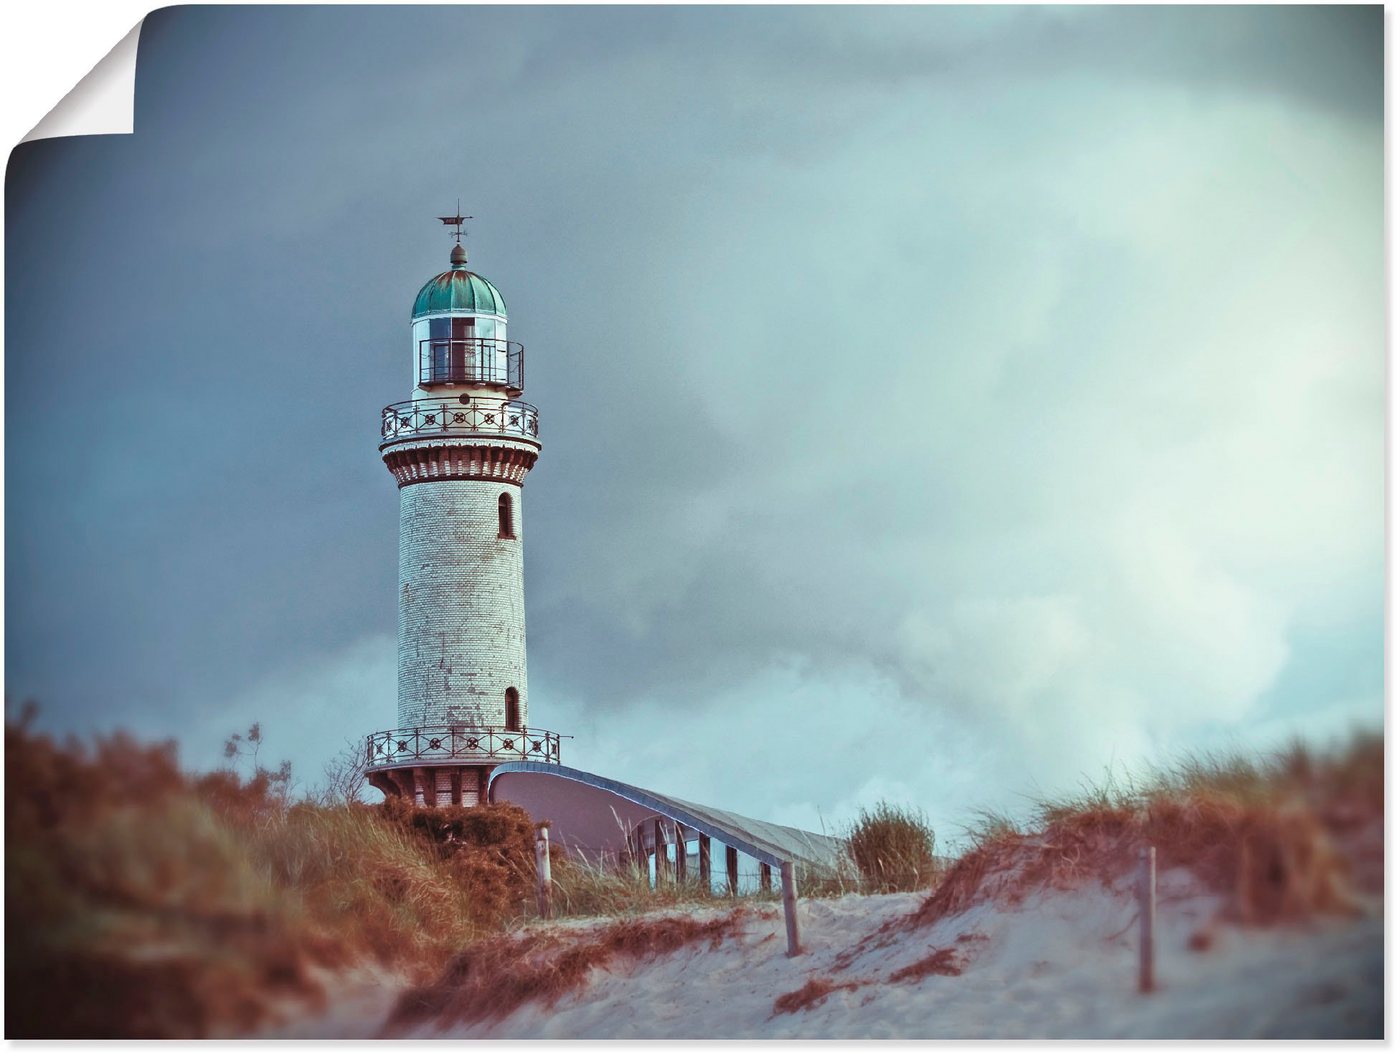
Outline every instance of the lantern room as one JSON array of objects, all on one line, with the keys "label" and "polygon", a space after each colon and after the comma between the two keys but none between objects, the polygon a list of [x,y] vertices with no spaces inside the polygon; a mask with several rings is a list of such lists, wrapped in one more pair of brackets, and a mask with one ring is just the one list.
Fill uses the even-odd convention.
[{"label": "lantern room", "polygon": [[486,388],[518,395],[523,389],[523,346],[507,340],[507,310],[502,296],[490,281],[467,269],[467,251],[460,243],[451,251],[451,268],[428,281],[417,294],[412,315],[413,352],[416,387],[424,394],[440,396],[454,390]]}]

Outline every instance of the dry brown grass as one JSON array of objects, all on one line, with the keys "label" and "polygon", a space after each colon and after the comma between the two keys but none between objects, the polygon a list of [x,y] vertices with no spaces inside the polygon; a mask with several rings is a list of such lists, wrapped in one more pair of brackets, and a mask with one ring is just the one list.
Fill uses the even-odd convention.
[{"label": "dry brown grass", "polygon": [[944,948],[937,950],[930,955],[892,973],[888,980],[891,984],[907,981],[916,982],[933,975],[946,976],[960,976],[963,971],[963,965],[955,948]]},{"label": "dry brown grass", "polygon": [[811,1009],[824,1003],[831,994],[837,991],[854,991],[868,982],[860,981],[838,982],[828,977],[812,977],[801,988],[781,995],[775,1001],[773,1007],[773,1015],[784,1014],[791,1014]]},{"label": "dry brown grass", "polygon": [[433,976],[461,946],[529,909],[533,868],[522,874],[520,859],[533,851],[530,819],[514,806],[486,808],[448,832],[427,829],[423,822],[359,804],[325,807],[289,802],[275,773],[259,771],[244,780],[227,771],[194,778],[181,773],[171,745],[145,746],[119,734],[86,747],[74,742],[59,744],[19,723],[6,728],[6,810],[7,1034],[12,1037],[186,1037],[251,1030],[288,997],[316,1000],[318,970],[370,960],[423,977]]},{"label": "dry brown grass", "polygon": [[894,918],[837,956],[832,967],[845,970],[869,952],[895,944],[903,934],[990,900],[1014,904],[1039,891],[1121,882],[1135,868],[1140,847],[1157,846],[1159,871],[1180,866],[1192,872],[1206,889],[1221,895],[1224,919],[1244,924],[1269,925],[1330,913],[1351,913],[1359,904],[1353,890],[1379,892],[1382,887],[1384,838],[1384,748],[1380,736],[1358,736],[1345,750],[1319,756],[1299,746],[1258,761],[1235,756],[1195,757],[1137,783],[1121,786],[1109,781],[1076,797],[1040,802],[1028,830],[1001,813],[985,813],[971,832],[975,845],[946,869],[937,887],[912,915]]},{"label": "dry brown grass", "polygon": [[1159,871],[1180,866],[1192,872],[1206,889],[1223,895],[1226,917],[1241,923],[1268,925],[1324,913],[1349,912],[1357,906],[1352,883],[1355,855],[1344,852],[1339,840],[1349,831],[1369,830],[1378,851],[1383,809],[1383,747],[1379,738],[1365,737],[1335,756],[1317,757],[1298,747],[1261,763],[1238,757],[1192,758],[1135,786],[1093,788],[1077,798],[1040,802],[1033,831],[1023,831],[1000,816],[990,817],[975,833],[976,845],[956,862],[918,912],[915,921],[923,926],[992,898],[1015,903],[1036,890],[1073,888],[1088,881],[1114,883],[1133,869],[1141,846],[1156,846]]},{"label": "dry brown grass", "polygon": [[883,801],[870,809],[863,809],[846,836],[850,854],[860,874],[864,891],[882,893],[930,888],[937,874],[934,850],[935,835],[924,814],[919,810]]},{"label": "dry brown grass", "polygon": [[[951,947],[936,950],[927,956],[895,971],[882,981],[877,978],[858,978],[840,982],[831,977],[813,977],[799,989],[786,993],[774,1001],[773,1015],[806,1011],[824,1003],[828,996],[837,991],[851,991],[879,983],[893,984],[918,982],[929,976],[961,976],[967,961],[967,946],[962,949]],[[964,933],[959,936],[958,943],[966,945],[974,941],[986,941],[984,935]],[[840,971],[848,968],[853,960],[850,955],[839,957],[833,964],[834,969]],[[889,939],[884,944],[893,943]]]},{"label": "dry brown grass", "polygon": [[391,1034],[428,1022],[443,1026],[501,1019],[532,1000],[551,1006],[564,996],[583,987],[591,972],[623,959],[644,961],[702,941],[716,948],[726,938],[740,935],[748,912],[741,908],[720,916],[702,920],[687,916],[629,919],[587,931],[546,931],[513,938],[498,937],[476,941],[456,956],[438,981],[407,991],[397,1003],[385,1028]]},{"label": "dry brown grass", "polygon": [[[801,988],[779,996],[774,1003],[772,1015],[797,1013],[822,1005],[831,994],[838,991],[852,991],[878,983],[916,983],[929,976],[961,976],[964,963],[956,948],[943,948],[894,972],[882,982],[868,978],[858,978],[846,981],[838,981],[831,977],[812,977]],[[851,963],[838,961],[834,965],[838,970],[847,968]]]},{"label": "dry brown grass", "polygon": [[679,883],[670,878],[653,887],[647,872],[636,866],[619,867],[594,863],[560,853],[552,856],[553,905],[557,917],[620,917],[640,915],[683,906],[714,906],[718,895],[706,889],[696,876]]}]

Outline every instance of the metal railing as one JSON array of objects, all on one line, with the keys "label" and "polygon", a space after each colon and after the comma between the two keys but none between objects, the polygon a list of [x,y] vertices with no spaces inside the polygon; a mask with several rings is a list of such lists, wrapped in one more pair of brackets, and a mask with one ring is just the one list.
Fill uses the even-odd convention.
[{"label": "metal railing", "polygon": [[455,434],[502,434],[537,438],[539,433],[538,411],[533,405],[517,400],[501,402],[480,399],[472,400],[465,396],[456,401],[438,400],[413,400],[390,405],[382,410],[381,439],[386,441],[432,435]]},{"label": "metal railing", "polygon": [[489,338],[448,338],[444,337],[419,340],[419,385],[442,384],[498,384],[517,392],[524,391],[524,346],[518,342]]},{"label": "metal railing", "polygon": [[514,730],[501,727],[464,726],[430,726],[377,732],[366,737],[367,763],[370,768],[398,767],[419,762],[541,761],[558,764],[560,759],[560,735],[551,731],[529,728]]}]

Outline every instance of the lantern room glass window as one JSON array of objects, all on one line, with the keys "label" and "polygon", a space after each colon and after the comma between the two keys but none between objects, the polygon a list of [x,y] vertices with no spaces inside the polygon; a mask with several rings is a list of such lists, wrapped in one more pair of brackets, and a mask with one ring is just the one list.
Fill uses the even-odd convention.
[{"label": "lantern room glass window", "polygon": [[421,384],[503,384],[520,388],[520,349],[512,356],[504,339],[505,325],[492,318],[455,316],[429,319],[425,339],[419,339],[419,376]]},{"label": "lantern room glass window", "polygon": [[429,336],[420,352],[428,359],[422,364],[424,378],[427,383],[465,383],[477,379],[476,318],[431,318],[429,326]]}]

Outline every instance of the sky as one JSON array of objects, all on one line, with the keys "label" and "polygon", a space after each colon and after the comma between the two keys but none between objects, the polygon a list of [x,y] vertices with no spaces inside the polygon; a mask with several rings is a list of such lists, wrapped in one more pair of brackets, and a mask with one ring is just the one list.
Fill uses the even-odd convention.
[{"label": "sky", "polygon": [[38,140],[12,152],[6,179],[6,691],[9,708],[33,699],[48,730],[174,737],[191,768],[217,766],[224,737],[261,720],[265,760],[287,760],[308,789],[343,745],[395,722],[397,493],[377,454],[379,408],[411,394],[410,304],[452,248],[436,218],[463,203],[472,266],[503,291],[545,446],[523,492],[531,722],[567,734],[563,762],[674,795],[785,823],[833,831],[882,798],[924,809],[945,841],[975,815],[1201,750],[1271,750],[1296,735],[1320,744],[1383,721],[1384,245],[1381,7],[596,8],[182,7],[149,15],[140,38],[134,135]]}]

